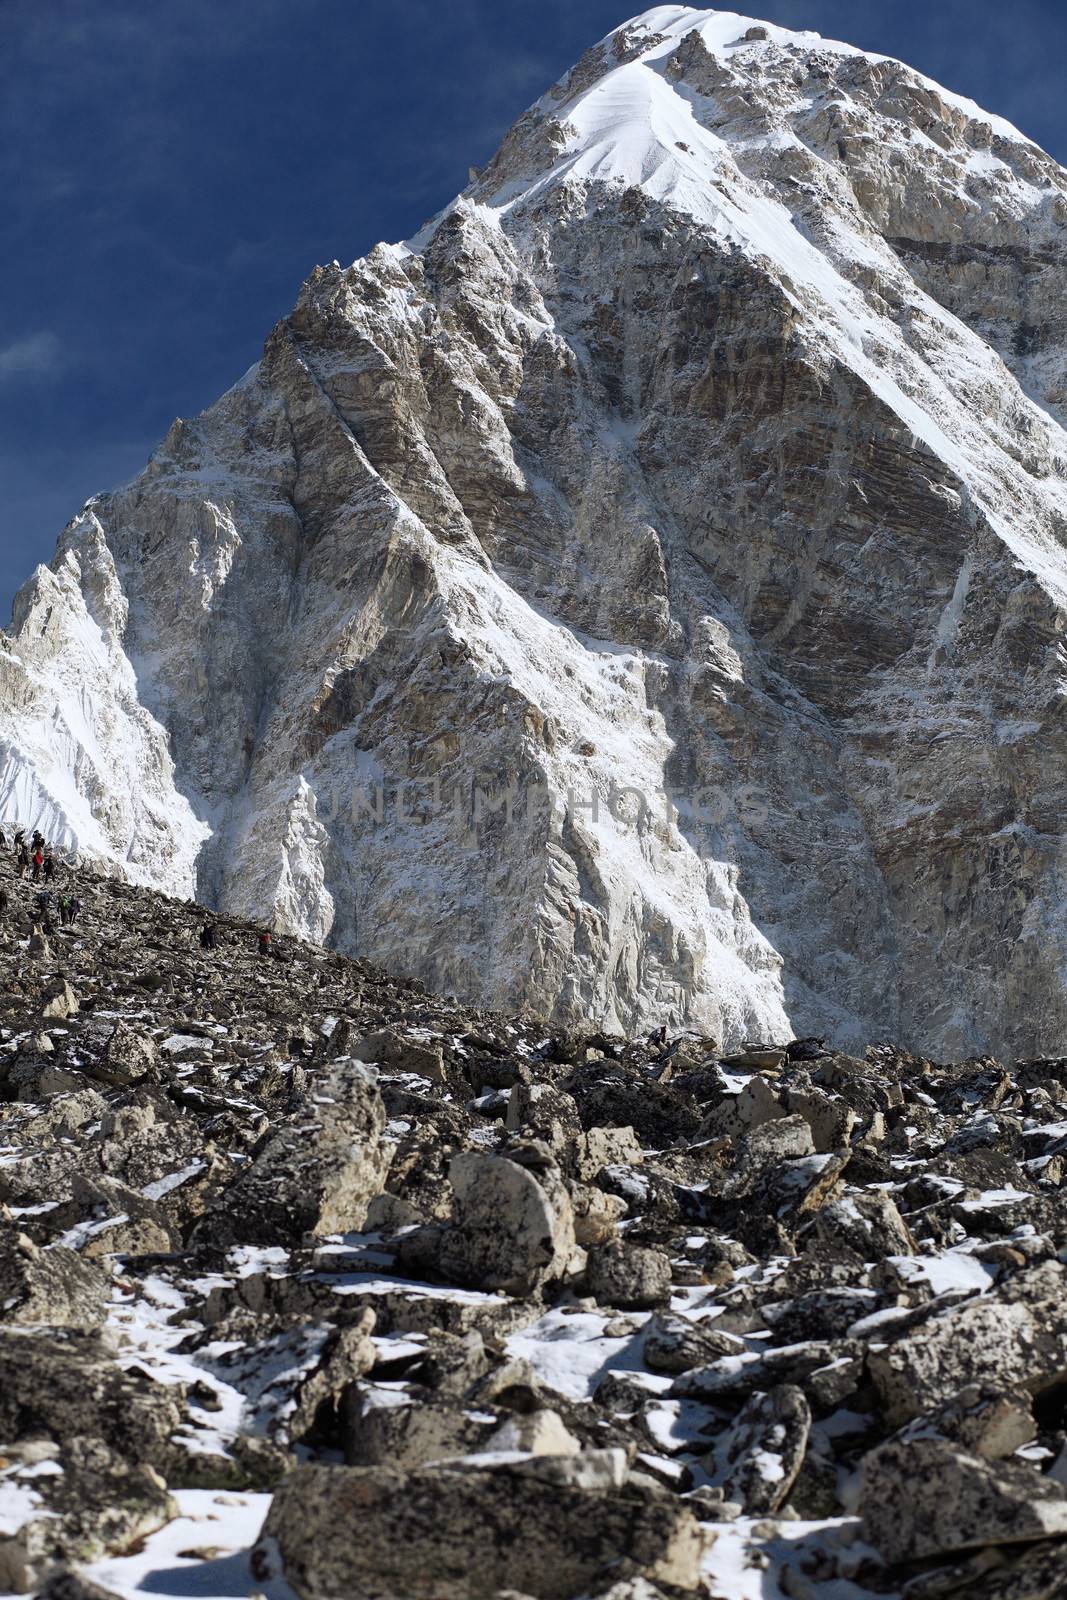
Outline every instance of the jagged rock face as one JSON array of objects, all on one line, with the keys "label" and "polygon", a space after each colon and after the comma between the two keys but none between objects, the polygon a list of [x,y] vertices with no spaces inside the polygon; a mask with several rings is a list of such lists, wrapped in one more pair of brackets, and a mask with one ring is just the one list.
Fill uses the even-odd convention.
[{"label": "jagged rock face", "polygon": [[[667,1017],[732,1040],[828,1029],[843,1041],[892,1036],[946,1053],[1055,1049],[1064,1043],[1064,622],[1067,580],[1062,296],[1067,177],[1015,130],[894,62],[729,15],[664,6],[609,37],[523,117],[466,193],[410,243],[314,272],[256,368],[199,420],[177,423],[139,480],[89,504],[21,595],[0,659],[0,815],[44,822],[141,879],[372,957],[448,991],[632,1029]],[[515,795],[509,809],[477,804],[476,788]]]}]

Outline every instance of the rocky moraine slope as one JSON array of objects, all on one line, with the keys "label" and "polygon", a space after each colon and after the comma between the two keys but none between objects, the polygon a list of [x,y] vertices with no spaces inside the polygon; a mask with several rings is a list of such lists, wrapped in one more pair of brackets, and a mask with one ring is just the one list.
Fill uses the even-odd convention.
[{"label": "rocky moraine slope", "polygon": [[260,958],[253,927],[223,918],[216,951],[201,950],[202,911],[119,881],[63,868],[56,888],[83,901],[77,927],[33,934],[34,890],[2,855],[0,881],[10,898],[0,938],[0,1591],[67,1600],[170,1594],[309,1600],[868,1600],[1063,1600],[1067,1593],[1067,1060],[932,1062],[880,1045],[859,1058],[812,1039],[731,1052],[694,1033],[639,1041],[460,1007],[321,947],[290,941]]},{"label": "rocky moraine slope", "polygon": [[[201,418],[177,421],[140,478],[87,504],[20,595],[0,650],[0,817],[26,820],[143,882],[418,975],[439,991],[632,1033],[663,1022],[707,1030],[725,1042],[825,1031],[856,1049],[878,1036],[944,1055],[1067,1050],[1063,820],[1067,492],[1064,171],[1014,128],[897,62],[738,16],[663,5],[612,33],[528,111],[469,187],[409,242],[314,270],[253,369]],[[652,810],[626,824],[606,804],[619,788],[637,789]],[[479,785],[518,796],[513,816],[473,806]],[[379,822],[357,798],[381,785],[390,797]]]}]

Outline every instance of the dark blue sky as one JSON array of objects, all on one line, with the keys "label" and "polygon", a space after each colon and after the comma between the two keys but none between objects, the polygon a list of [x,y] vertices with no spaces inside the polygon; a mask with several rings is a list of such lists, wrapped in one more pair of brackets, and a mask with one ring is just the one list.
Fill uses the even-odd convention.
[{"label": "dark blue sky", "polygon": [[[0,620],[6,619],[10,597],[87,496],[132,477],[175,417],[203,409],[254,361],[271,326],[292,304],[302,277],[320,260],[356,258],[380,239],[405,238],[465,183],[468,165],[485,162],[510,122],[596,39],[641,7],[641,0],[184,0],[0,0]],[[1063,100],[1067,0],[759,0],[750,13],[895,55],[1013,121],[1062,160],[1067,160],[1067,112]]]}]

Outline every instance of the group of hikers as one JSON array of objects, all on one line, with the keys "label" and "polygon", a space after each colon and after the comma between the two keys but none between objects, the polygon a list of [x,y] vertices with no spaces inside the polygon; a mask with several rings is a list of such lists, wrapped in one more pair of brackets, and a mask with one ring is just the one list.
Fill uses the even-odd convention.
[{"label": "group of hikers", "polygon": [[[25,829],[19,828],[13,834],[13,847],[16,857],[16,871],[21,878],[29,874],[34,882],[44,881],[50,882],[55,878],[57,864],[53,851],[39,830],[35,831],[27,843]],[[0,826],[0,849],[7,851],[8,843],[4,829]]]},{"label": "group of hikers", "polygon": [[[30,875],[33,882],[50,884],[56,879],[57,865],[55,854],[39,830],[35,830],[28,840],[24,829],[16,828],[10,846],[5,830],[0,826],[0,851],[14,850],[16,872],[20,879]],[[57,917],[59,926],[72,928],[76,925],[82,909],[81,902],[75,893],[65,891],[58,894],[47,888],[42,888],[35,894],[31,917],[32,921],[47,936],[55,931]],[[0,918],[5,919],[10,905],[10,897],[6,888],[0,884]]]},{"label": "group of hikers", "polygon": [[[204,950],[214,951],[218,945],[218,932],[216,923],[212,921],[207,921],[202,928],[199,937],[200,947]],[[261,957],[267,957],[275,954],[271,933],[266,930],[262,930],[257,934],[258,952]]]},{"label": "group of hikers", "polygon": [[[10,844],[6,830],[0,825],[0,852],[15,851],[15,871],[19,878],[31,877],[32,882],[51,884],[56,879],[57,863],[55,853],[39,829],[33,831],[28,840],[26,828],[15,828]],[[65,892],[56,894],[44,887],[35,895],[31,917],[35,934],[49,936],[56,931],[56,916],[60,928],[75,928],[83,906],[75,893]],[[215,921],[209,920],[202,927],[199,938],[201,949],[213,952],[218,946],[218,930]],[[270,931],[262,930],[257,935],[259,957],[277,956]],[[10,898],[5,886],[0,883],[0,920],[6,920]]]}]

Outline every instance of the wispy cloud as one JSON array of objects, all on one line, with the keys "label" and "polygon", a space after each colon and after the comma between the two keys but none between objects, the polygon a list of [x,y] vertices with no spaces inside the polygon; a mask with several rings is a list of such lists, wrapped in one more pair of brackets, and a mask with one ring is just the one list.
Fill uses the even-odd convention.
[{"label": "wispy cloud", "polygon": [[43,378],[57,375],[66,365],[64,346],[58,337],[51,331],[41,331],[26,336],[0,348],[0,383],[8,383],[19,378]]}]

